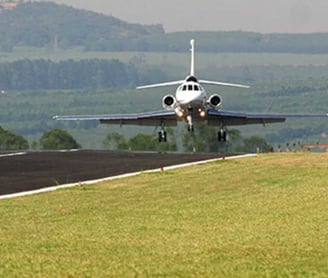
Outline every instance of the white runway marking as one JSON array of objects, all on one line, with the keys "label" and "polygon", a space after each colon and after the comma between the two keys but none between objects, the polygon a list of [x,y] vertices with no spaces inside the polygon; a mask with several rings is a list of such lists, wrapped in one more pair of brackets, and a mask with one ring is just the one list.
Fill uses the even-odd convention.
[{"label": "white runway marking", "polygon": [[25,155],[28,153],[26,152],[20,152],[18,153],[14,153],[4,154],[0,154],[0,158],[4,157],[8,157],[19,156]]},{"label": "white runway marking", "polygon": [[164,171],[181,168],[195,165],[199,165],[217,161],[222,160],[227,160],[243,158],[252,157],[256,156],[256,154],[250,154],[246,155],[242,155],[222,158],[217,158],[209,160],[187,163],[171,166],[169,166],[157,169],[142,171],[131,173],[110,177],[99,179],[68,184],[50,187],[24,192],[0,196],[0,200],[9,199],[28,196],[31,195],[38,194],[55,191],[60,189],[64,189],[79,186],[88,185],[119,179],[136,176],[145,173],[150,173]]}]

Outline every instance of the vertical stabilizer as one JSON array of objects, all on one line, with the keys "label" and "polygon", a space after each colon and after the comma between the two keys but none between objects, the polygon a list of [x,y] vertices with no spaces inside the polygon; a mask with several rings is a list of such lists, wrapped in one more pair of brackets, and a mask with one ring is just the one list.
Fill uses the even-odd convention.
[{"label": "vertical stabilizer", "polygon": [[195,40],[191,40],[190,42],[191,46],[191,67],[190,74],[191,76],[195,76]]}]

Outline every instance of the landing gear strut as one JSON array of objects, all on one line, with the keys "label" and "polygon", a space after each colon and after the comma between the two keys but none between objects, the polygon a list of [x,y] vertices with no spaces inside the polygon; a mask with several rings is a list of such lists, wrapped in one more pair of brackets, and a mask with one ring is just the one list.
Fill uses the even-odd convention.
[{"label": "landing gear strut", "polygon": [[192,117],[192,109],[188,109],[188,114],[187,118],[188,126],[188,130],[189,132],[193,132],[194,130],[193,122]]}]

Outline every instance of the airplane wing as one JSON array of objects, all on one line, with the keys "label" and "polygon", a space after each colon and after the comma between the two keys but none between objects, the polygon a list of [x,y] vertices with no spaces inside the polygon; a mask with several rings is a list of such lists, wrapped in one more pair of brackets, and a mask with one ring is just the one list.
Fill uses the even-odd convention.
[{"label": "airplane wing", "polygon": [[121,114],[87,115],[78,115],[56,116],[52,117],[56,120],[78,121],[91,120],[97,120],[104,124],[134,125],[154,126],[158,126],[162,124],[166,126],[177,126],[177,120],[175,111],[169,110],[162,110],[160,111],[156,111],[140,113],[128,114]]},{"label": "airplane wing", "polygon": [[259,124],[275,123],[284,122],[288,118],[327,118],[328,114],[273,114],[267,113],[269,114],[261,113],[243,113],[231,111],[211,109],[208,112],[208,124],[217,126],[219,124],[223,123],[223,125],[228,126],[238,125]]},{"label": "airplane wing", "polygon": [[[93,115],[76,115],[56,116],[52,117],[56,120],[76,121],[93,120],[101,121],[99,123],[108,124],[130,125],[153,126],[159,126],[163,124],[166,126],[176,126],[178,120],[175,111],[171,110],[160,110],[162,111],[157,111],[129,114],[115,114]],[[223,110],[209,109],[207,112],[207,120],[209,125],[216,126],[223,124],[225,126],[233,126],[255,124],[264,124],[285,122],[286,118],[328,118],[328,114],[285,114],[247,113]]]}]

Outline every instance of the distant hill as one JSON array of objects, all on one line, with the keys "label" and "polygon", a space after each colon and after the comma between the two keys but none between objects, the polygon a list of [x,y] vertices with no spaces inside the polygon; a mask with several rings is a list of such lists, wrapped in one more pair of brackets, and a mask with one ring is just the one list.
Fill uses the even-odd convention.
[{"label": "distant hill", "polygon": [[197,50],[203,52],[260,52],[283,53],[328,53],[328,33],[304,34],[264,34],[252,32],[233,31],[226,32],[222,31],[214,32],[188,32],[166,33],[162,25],[152,25],[130,24],[114,17],[49,2],[25,2],[9,9],[0,9],[0,51],[12,51],[15,46],[24,46],[66,49],[76,47],[81,47],[85,50],[106,51],[172,51],[185,52],[188,47],[189,40],[194,37],[197,41]]},{"label": "distant hill", "polygon": [[125,40],[137,39],[146,35],[161,34],[165,33],[161,25],[146,26],[139,24],[130,24],[114,17],[88,11],[76,9],[65,5],[61,5],[49,2],[28,2],[19,4],[16,8],[1,11],[0,22],[0,43],[3,48],[21,45],[37,47],[53,47],[68,48],[78,46],[84,46],[86,49],[91,48],[111,48],[116,49],[120,47],[119,43]]}]

